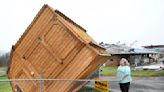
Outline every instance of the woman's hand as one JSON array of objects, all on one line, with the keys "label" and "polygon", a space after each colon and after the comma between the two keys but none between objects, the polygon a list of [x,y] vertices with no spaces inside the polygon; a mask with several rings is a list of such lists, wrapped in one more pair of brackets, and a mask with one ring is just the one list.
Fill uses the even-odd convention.
[{"label": "woman's hand", "polygon": [[128,76],[128,74],[123,75],[121,76],[121,80],[122,80]]}]

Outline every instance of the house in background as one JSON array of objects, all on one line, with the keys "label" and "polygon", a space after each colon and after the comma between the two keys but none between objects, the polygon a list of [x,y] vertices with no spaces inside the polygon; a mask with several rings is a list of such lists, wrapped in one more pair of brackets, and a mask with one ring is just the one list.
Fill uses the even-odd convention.
[{"label": "house in background", "polygon": [[143,47],[150,50],[154,50],[159,52],[164,53],[164,45],[152,45],[148,46],[141,46]]},{"label": "house in background", "polygon": [[148,46],[143,46],[144,48],[149,50],[153,50],[157,52],[161,53],[159,57],[159,58],[163,58],[164,56],[164,45],[152,45]]},{"label": "house in background", "polygon": [[114,44],[100,43],[99,45],[105,48],[107,52],[111,54],[111,55],[110,59],[106,62],[106,66],[115,66],[119,65],[119,60],[120,62],[121,58],[126,58],[129,62],[131,65],[135,66],[142,65],[146,63],[156,62],[156,58],[153,58],[157,55],[161,53],[158,52],[153,50],[143,49],[133,48],[129,47],[124,44]]},{"label": "house in background", "polygon": [[159,54],[156,56],[155,57],[158,62],[163,62],[164,65],[164,45],[151,45],[149,46],[143,46],[144,48],[149,50],[153,50],[160,53],[161,54]]}]

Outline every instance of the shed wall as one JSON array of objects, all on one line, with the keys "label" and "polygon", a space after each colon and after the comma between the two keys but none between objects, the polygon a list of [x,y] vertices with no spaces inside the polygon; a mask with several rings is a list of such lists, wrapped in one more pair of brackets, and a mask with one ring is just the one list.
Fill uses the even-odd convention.
[{"label": "shed wall", "polygon": [[[83,32],[76,32],[78,31],[82,31],[78,28],[72,26],[76,26],[72,24],[71,24],[59,15],[55,13],[52,9],[47,6],[44,6],[39,13],[32,23],[27,29],[15,46],[13,49],[12,55],[10,59],[10,62],[8,74],[10,79],[33,79],[37,78],[56,79],[81,79],[85,78],[92,72],[100,65],[105,62],[108,58],[107,56],[101,56],[100,54],[105,54],[107,55],[107,53],[101,49],[88,44],[88,41],[92,40],[90,37]],[[76,83],[69,81],[44,81],[43,84],[43,92],[66,92],[71,89],[69,88],[72,86],[72,90],[76,88],[74,85],[78,85]],[[27,83],[23,81],[24,82],[11,82],[12,86],[14,92],[17,91],[14,89],[18,87],[24,92],[39,92],[40,86],[39,81],[31,81]]]}]

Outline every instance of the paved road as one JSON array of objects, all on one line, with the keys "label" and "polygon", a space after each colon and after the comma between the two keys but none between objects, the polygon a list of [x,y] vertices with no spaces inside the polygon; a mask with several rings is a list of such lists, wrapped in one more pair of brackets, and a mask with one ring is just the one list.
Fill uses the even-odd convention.
[{"label": "paved road", "polygon": [[[135,77],[135,79],[134,77],[130,87],[130,92],[164,92],[164,77],[145,77],[139,78]],[[112,77],[102,77],[106,79],[111,79],[111,82],[109,82],[110,86],[110,90],[111,89],[115,92],[120,92],[119,86],[117,82],[112,81],[112,79],[115,79]]]}]

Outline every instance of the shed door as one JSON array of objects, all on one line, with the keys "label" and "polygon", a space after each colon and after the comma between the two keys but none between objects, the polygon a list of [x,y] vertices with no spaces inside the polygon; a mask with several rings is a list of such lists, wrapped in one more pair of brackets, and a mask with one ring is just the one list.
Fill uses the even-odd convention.
[{"label": "shed door", "polygon": [[[30,81],[24,80],[25,81],[22,80],[15,83],[18,84],[14,87],[16,88],[18,92],[34,92],[35,88],[37,88],[37,87],[36,83],[38,82],[34,81],[28,80]],[[27,76],[26,74],[22,71],[18,78],[19,79],[28,79],[28,76],[27,78],[28,74]],[[19,85],[19,86],[18,87],[18,85]]]}]

